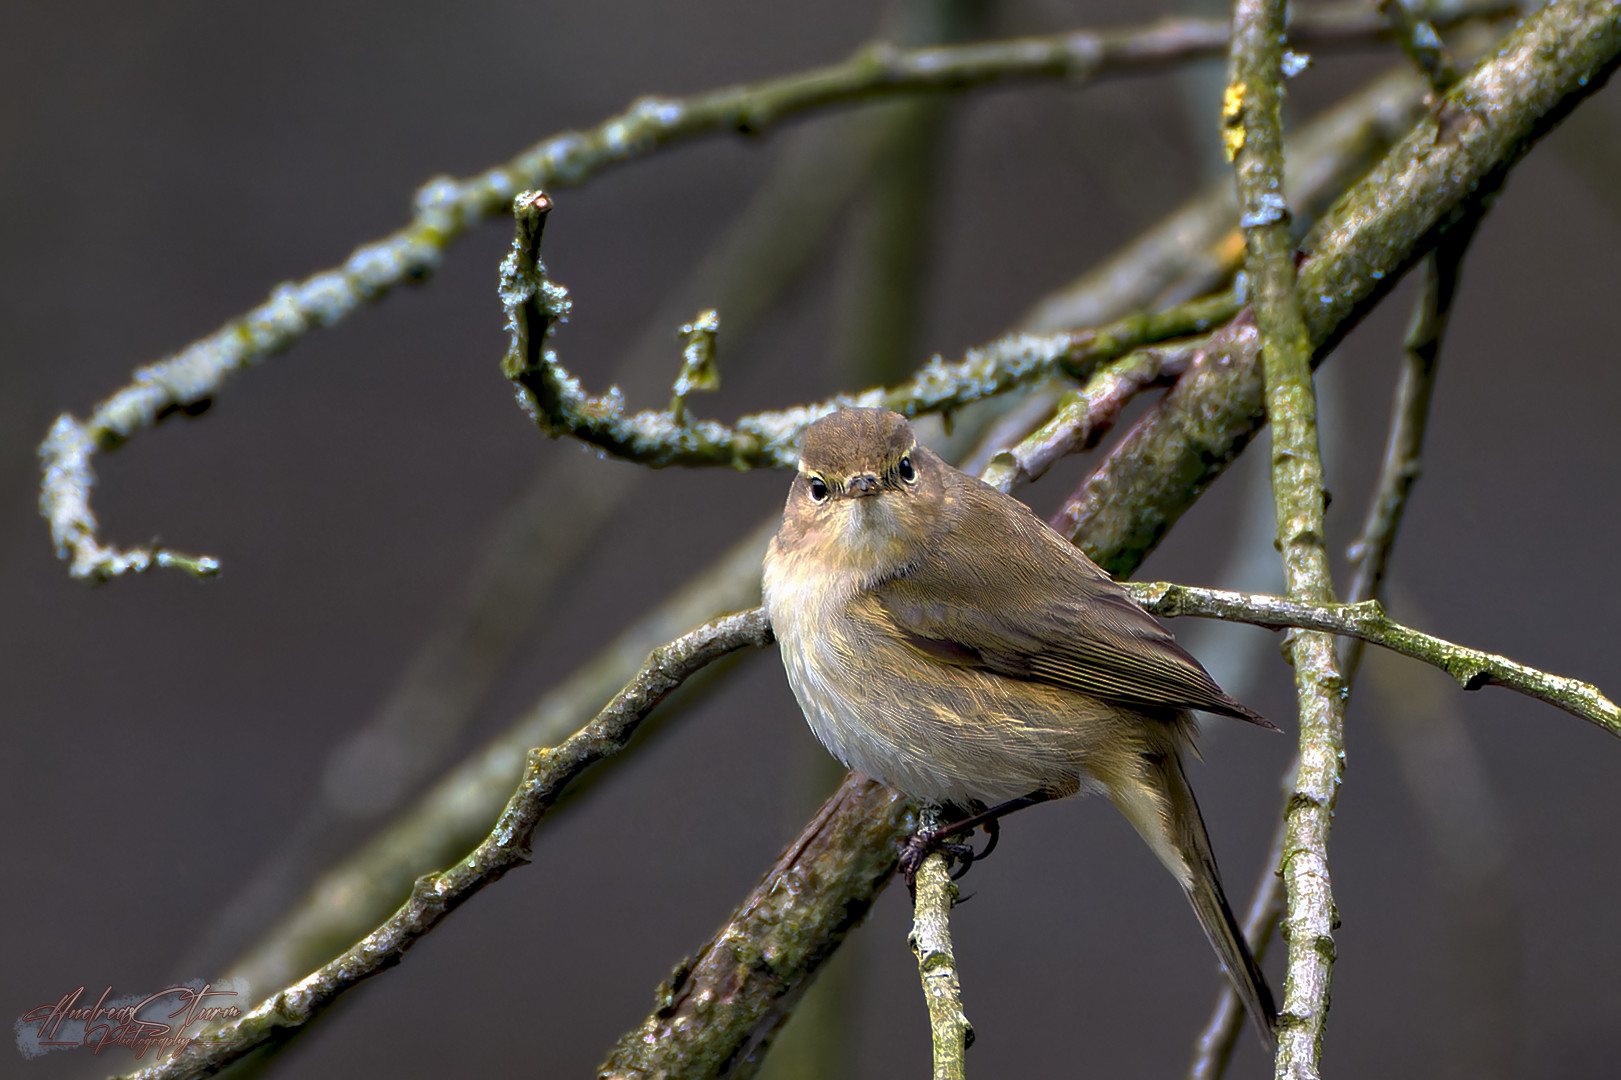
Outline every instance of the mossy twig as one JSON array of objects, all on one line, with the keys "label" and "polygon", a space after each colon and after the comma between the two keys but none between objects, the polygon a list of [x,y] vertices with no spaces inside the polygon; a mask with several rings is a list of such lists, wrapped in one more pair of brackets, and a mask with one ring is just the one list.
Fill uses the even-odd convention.
[{"label": "mossy twig", "polygon": [[1447,642],[1390,620],[1377,599],[1345,604],[1316,602],[1163,583],[1135,583],[1128,585],[1137,601],[1154,613],[1169,617],[1183,615],[1211,617],[1280,629],[1288,628],[1355,637],[1444,670],[1467,691],[1489,686],[1501,686],[1551,704],[1621,738],[1621,709],[1592,684],[1542,671],[1495,654]]},{"label": "mossy twig", "polygon": [[[934,850],[920,863],[915,877],[914,922],[908,940],[918,964],[919,975],[929,1015],[933,1052],[933,1080],[961,1080],[966,1074],[966,1051],[974,1041],[974,1031],[963,1009],[960,988],[948,917],[958,895],[945,854]],[[919,831],[932,832],[942,824],[937,812],[927,811],[919,824]]]},{"label": "mossy twig", "polygon": [[[1272,434],[1272,480],[1279,545],[1290,598],[1320,603],[1334,600],[1324,535],[1325,492],[1316,424],[1316,403],[1311,371],[1313,349],[1300,308],[1287,204],[1284,198],[1281,122],[1284,0],[1241,0],[1235,5],[1231,74],[1223,109],[1226,143],[1235,167],[1254,311],[1259,330],[1267,418]],[[1343,773],[1345,689],[1332,636],[1295,632],[1285,650],[1296,671],[1301,763],[1287,812],[1282,868],[1287,895],[1285,922],[1289,954],[1283,1002],[1278,1021],[1275,1075],[1283,1080],[1316,1074],[1319,1068],[1329,1000],[1336,923],[1328,849],[1329,830]]]},{"label": "mossy twig", "polygon": [[1045,336],[1014,334],[969,352],[965,360],[947,365],[938,356],[910,381],[891,389],[876,389],[807,406],[743,417],[734,425],[697,420],[669,409],[629,414],[616,387],[600,397],[588,394],[545,343],[572,305],[566,290],[550,280],[540,254],[545,222],[553,204],[543,192],[524,192],[514,201],[515,235],[512,250],[502,265],[500,290],[511,340],[502,368],[507,377],[519,385],[519,401],[541,429],[552,436],[571,436],[622,458],[655,467],[675,465],[728,465],[740,468],[793,467],[799,434],[808,423],[846,404],[884,405],[911,417],[954,410],[1028,382],[1059,374],[1082,380],[1101,364],[1151,342],[1208,330],[1236,313],[1239,301],[1232,294],[1193,301],[1161,313],[1138,313],[1101,328]]}]

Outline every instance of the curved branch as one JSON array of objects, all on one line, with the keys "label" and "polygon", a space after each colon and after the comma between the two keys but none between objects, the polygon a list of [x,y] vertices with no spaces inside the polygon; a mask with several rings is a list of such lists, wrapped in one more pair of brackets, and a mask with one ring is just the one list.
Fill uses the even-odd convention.
[{"label": "curved branch", "polygon": [[876,389],[811,405],[744,417],[732,426],[694,419],[671,408],[628,414],[617,388],[597,397],[586,392],[545,342],[572,307],[566,289],[550,280],[541,257],[542,238],[552,202],[544,192],[529,191],[514,199],[515,234],[512,248],[501,267],[500,288],[511,343],[502,364],[503,373],[519,386],[519,402],[541,430],[554,437],[568,435],[628,460],[655,467],[714,465],[791,468],[796,460],[798,435],[808,423],[847,404],[884,405],[909,417],[954,410],[1036,380],[1059,374],[1082,380],[1099,366],[1148,343],[1207,330],[1233,317],[1240,307],[1236,294],[1196,300],[1161,313],[1138,313],[1101,328],[1043,336],[1016,333],[969,352],[963,361],[947,365],[937,357],[913,379],[891,390]]}]

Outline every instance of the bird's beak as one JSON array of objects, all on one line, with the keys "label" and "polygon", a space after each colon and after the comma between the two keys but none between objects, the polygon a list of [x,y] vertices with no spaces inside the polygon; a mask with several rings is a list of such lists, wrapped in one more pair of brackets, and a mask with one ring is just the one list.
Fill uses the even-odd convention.
[{"label": "bird's beak", "polygon": [[879,481],[876,475],[864,473],[851,477],[847,489],[850,494],[857,497],[876,495],[879,490]]}]

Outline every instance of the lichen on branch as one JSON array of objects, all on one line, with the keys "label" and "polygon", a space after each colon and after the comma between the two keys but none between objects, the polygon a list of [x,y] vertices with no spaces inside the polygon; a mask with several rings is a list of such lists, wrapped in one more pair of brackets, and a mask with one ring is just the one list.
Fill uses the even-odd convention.
[{"label": "lichen on branch", "polygon": [[515,234],[512,247],[501,267],[499,291],[505,312],[510,344],[502,362],[503,373],[518,386],[518,402],[542,430],[553,437],[570,436],[620,458],[655,467],[716,465],[791,468],[796,460],[799,434],[811,421],[847,405],[885,406],[910,417],[953,411],[1031,382],[1059,375],[1083,381],[1102,365],[1153,342],[1209,330],[1236,315],[1241,300],[1231,293],[1189,302],[1164,312],[1134,314],[1101,328],[1047,335],[1015,333],[969,351],[963,360],[948,364],[937,356],[905,383],[782,410],[744,416],[731,425],[693,418],[685,407],[631,413],[617,387],[593,396],[563,365],[547,342],[572,306],[566,289],[549,278],[541,256],[542,236],[553,203],[543,192],[522,192],[514,201]]}]

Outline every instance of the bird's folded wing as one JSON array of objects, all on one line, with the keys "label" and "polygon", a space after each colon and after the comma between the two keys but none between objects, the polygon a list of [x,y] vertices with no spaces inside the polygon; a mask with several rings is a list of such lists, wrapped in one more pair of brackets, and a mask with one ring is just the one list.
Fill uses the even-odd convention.
[{"label": "bird's folded wing", "polygon": [[[902,574],[871,586],[871,596],[908,644],[933,660],[954,665],[983,668],[1005,676],[1042,681],[1129,707],[1203,710],[1271,726],[1263,717],[1226,695],[1191,655],[1120,587],[1094,567],[1038,537],[1016,536],[1002,559],[953,559],[948,542]],[[1047,550],[1017,550],[1024,543]],[[1054,533],[1054,545],[1069,546]]]}]

